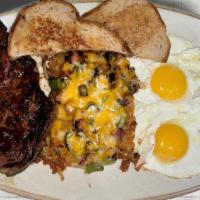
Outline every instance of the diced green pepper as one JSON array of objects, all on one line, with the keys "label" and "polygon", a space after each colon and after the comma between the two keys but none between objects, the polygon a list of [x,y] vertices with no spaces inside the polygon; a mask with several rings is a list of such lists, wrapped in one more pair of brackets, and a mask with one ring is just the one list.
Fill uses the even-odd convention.
[{"label": "diced green pepper", "polygon": [[106,159],[101,162],[103,166],[104,165],[110,165],[116,162],[116,158],[110,157],[112,158],[108,158]]},{"label": "diced green pepper", "polygon": [[65,144],[68,151],[76,156],[82,156],[84,154],[86,141],[85,140],[84,135],[80,133],[78,134],[77,134],[73,132],[67,132],[65,135]]},{"label": "diced green pepper", "polygon": [[97,171],[103,171],[104,169],[103,165],[98,163],[92,163],[88,165],[87,165],[85,169],[85,173],[89,174]]},{"label": "diced green pepper", "polygon": [[81,96],[88,96],[87,86],[83,84],[79,86],[79,92]]},{"label": "diced green pepper", "polygon": [[64,81],[65,80],[61,78],[58,78],[54,79],[50,79],[49,82],[51,89],[56,91],[64,88],[66,85]]}]

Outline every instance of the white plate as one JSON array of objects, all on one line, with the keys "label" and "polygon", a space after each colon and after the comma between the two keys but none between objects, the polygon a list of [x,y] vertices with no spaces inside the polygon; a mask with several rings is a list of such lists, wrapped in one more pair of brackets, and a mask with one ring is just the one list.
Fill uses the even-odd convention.
[{"label": "white plate", "polygon": [[[0,177],[1,189],[17,194],[36,199],[47,199],[52,198],[74,200],[84,199],[89,200],[112,200],[110,199],[121,200],[140,199],[153,197],[153,199],[158,198],[169,198],[190,192],[200,189],[200,176],[189,179],[172,179],[161,175],[148,172],[136,172],[132,165],[127,173],[123,173],[118,169],[119,163],[106,167],[104,171],[95,173],[89,175],[85,175],[82,170],[69,168],[65,172],[65,179],[62,183],[57,175],[52,175],[48,166],[44,166],[41,164],[34,164],[22,173],[12,178],[7,178],[2,175]],[[195,46],[200,46],[200,22],[197,18],[172,11],[163,9],[159,10],[167,26],[168,32],[184,37],[192,41]],[[15,19],[17,12],[12,12],[6,14],[0,15],[0,18],[9,28]],[[96,5],[96,3],[84,3],[75,5],[80,11],[82,13],[88,10]]]}]

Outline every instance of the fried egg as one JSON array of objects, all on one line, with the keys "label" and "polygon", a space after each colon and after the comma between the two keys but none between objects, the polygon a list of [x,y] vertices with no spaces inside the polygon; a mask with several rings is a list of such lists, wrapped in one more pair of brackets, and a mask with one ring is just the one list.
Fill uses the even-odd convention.
[{"label": "fried egg", "polygon": [[135,132],[135,137],[134,141],[135,145],[135,152],[139,154],[140,156],[136,166],[138,168],[143,168],[161,173],[171,177],[178,178],[189,177],[195,175],[200,174],[200,159],[199,155],[200,149],[200,119],[199,115],[200,111],[200,48],[193,48],[190,42],[184,39],[171,35],[170,39],[172,47],[167,63],[160,63],[149,60],[141,59],[135,57],[130,59],[130,65],[135,68],[135,71],[141,86],[138,92],[134,96],[135,112],[135,116],[137,124]]},{"label": "fried egg", "polygon": [[141,83],[141,88],[137,94],[136,92],[135,98],[145,104],[157,103],[160,101],[169,101],[173,103],[179,103],[193,98],[197,95],[199,95],[200,81],[200,69],[199,65],[200,55],[200,49],[198,48],[191,49],[185,50],[178,54],[172,54],[170,55],[167,63],[165,64],[143,59],[135,58],[130,59],[131,66],[134,66],[137,75]]},{"label": "fried egg", "polygon": [[135,135],[135,151],[140,154],[140,158],[137,164],[137,168],[141,166],[146,169],[164,174],[171,177],[178,178],[189,177],[200,173],[200,159],[199,155],[200,149],[200,132],[199,105],[199,101],[194,101],[192,105],[188,106],[181,112],[173,105],[162,103],[157,104],[153,104],[145,108],[140,108],[136,107],[136,117],[137,125]]}]

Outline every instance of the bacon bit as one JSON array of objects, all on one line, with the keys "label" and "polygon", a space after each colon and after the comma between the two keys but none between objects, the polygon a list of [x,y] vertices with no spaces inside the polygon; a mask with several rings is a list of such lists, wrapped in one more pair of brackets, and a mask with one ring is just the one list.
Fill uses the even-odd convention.
[{"label": "bacon bit", "polygon": [[75,52],[72,52],[71,61],[72,64],[75,64],[80,63],[81,59],[81,58],[77,51],[73,51]]},{"label": "bacon bit", "polygon": [[122,129],[118,129],[115,133],[114,135],[118,138],[116,139],[122,139],[123,135],[124,135],[124,131]]},{"label": "bacon bit", "polygon": [[128,158],[127,160],[125,159],[123,160],[122,161],[120,166],[120,170],[121,168],[122,172],[126,172],[128,169],[130,164],[130,160]]},{"label": "bacon bit", "polygon": [[109,65],[107,64],[103,64],[102,63],[101,68],[103,71],[103,72],[107,72],[109,69]]},{"label": "bacon bit", "polygon": [[128,103],[130,103],[128,98],[123,98],[125,99],[117,99],[118,103],[122,106],[126,106],[130,104]]},{"label": "bacon bit", "polygon": [[128,98],[124,98],[122,103],[124,107],[125,106],[126,106],[130,103]]},{"label": "bacon bit", "polygon": [[85,153],[87,154],[83,157],[81,159],[79,163],[79,165],[84,165],[89,155],[89,153]]},{"label": "bacon bit", "polygon": [[79,119],[75,121],[74,120],[73,126],[77,132],[81,132],[85,131],[86,127],[86,124],[84,120],[83,119]]}]

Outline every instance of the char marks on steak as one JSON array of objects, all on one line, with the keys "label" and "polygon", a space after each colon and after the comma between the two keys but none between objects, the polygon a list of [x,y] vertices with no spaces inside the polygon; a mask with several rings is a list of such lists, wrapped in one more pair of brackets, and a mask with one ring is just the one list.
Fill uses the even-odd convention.
[{"label": "char marks on steak", "polygon": [[39,77],[35,61],[30,56],[22,57],[14,61],[9,61],[6,48],[8,35],[6,27],[0,21],[0,172],[4,173],[8,176],[12,176],[22,171],[33,161],[34,161],[40,152],[45,141],[47,130],[53,115],[54,106],[50,99],[46,97],[39,87]]}]

